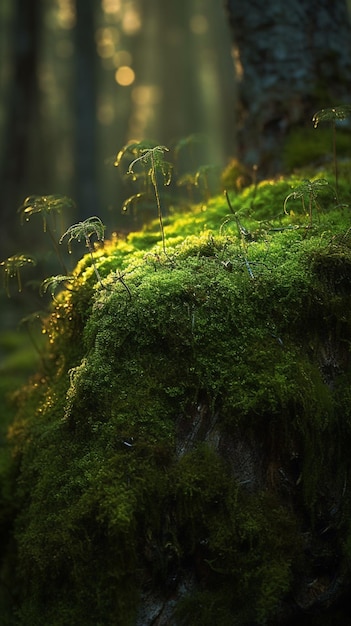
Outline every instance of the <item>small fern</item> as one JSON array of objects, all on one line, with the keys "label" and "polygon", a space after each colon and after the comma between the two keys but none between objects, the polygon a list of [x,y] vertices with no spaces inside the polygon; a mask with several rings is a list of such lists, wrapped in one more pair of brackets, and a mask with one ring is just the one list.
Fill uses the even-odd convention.
[{"label": "small fern", "polygon": [[332,122],[332,144],[335,178],[335,187],[337,203],[339,204],[338,172],[336,141],[336,122],[344,120],[351,115],[351,105],[343,105],[336,107],[323,109],[315,113],[312,119],[315,129],[320,122]]},{"label": "small fern", "polygon": [[104,236],[105,226],[99,218],[95,216],[88,218],[84,221],[71,225],[60,238],[59,243],[61,244],[64,238],[68,236],[68,240],[67,244],[69,253],[71,250],[71,241],[76,240],[79,242],[84,241],[90,255],[95,274],[100,285],[102,285],[102,280],[97,268],[93,254],[94,248],[90,238],[95,235],[98,241],[104,241]]},{"label": "small fern", "polygon": [[[306,179],[301,182],[285,199],[284,204],[284,213],[288,216],[287,205],[290,199],[300,199],[302,204],[303,209],[309,216],[310,228],[312,225],[312,211],[314,206],[320,212],[320,207],[317,201],[317,197],[325,187],[329,185],[328,181],[324,179],[319,179],[312,181]],[[307,197],[308,204],[307,208],[305,201]]]},{"label": "small fern", "polygon": [[147,167],[147,174],[152,184],[156,200],[158,216],[160,227],[162,242],[163,253],[166,254],[165,236],[161,204],[158,182],[158,173],[162,176],[164,185],[166,186],[170,184],[172,175],[172,164],[165,160],[164,153],[170,151],[167,147],[158,145],[151,148],[140,148],[140,155],[131,162],[128,169],[127,174],[132,175],[134,180],[136,180],[136,175],[134,169],[138,162]]},{"label": "small fern", "polygon": [[11,278],[16,278],[17,280],[18,292],[22,292],[21,270],[24,266],[31,265],[35,266],[37,261],[32,257],[21,254],[17,254],[9,257],[5,260],[0,263],[0,266],[3,270],[4,286],[8,297],[10,297],[10,293],[9,284]]},{"label": "small fern", "polygon": [[21,220],[29,221],[30,217],[35,214],[40,214],[42,218],[44,233],[47,229],[47,222],[49,215],[61,214],[63,209],[73,209],[75,206],[74,202],[69,198],[65,196],[54,195],[44,196],[34,196],[34,195],[26,198],[18,210],[21,216]]},{"label": "small fern", "polygon": [[67,285],[67,283],[71,283],[76,281],[76,276],[57,275],[46,278],[41,284],[40,289],[40,294],[43,295],[49,292],[52,298],[55,299],[55,293],[60,286],[64,285],[69,291],[71,290]]},{"label": "small fern", "polygon": [[[30,217],[36,214],[40,214],[43,222],[43,230],[48,233],[59,261],[64,272],[68,273],[60,253],[54,233],[56,230],[56,216],[61,216],[64,209],[71,210],[75,208],[75,203],[69,197],[57,195],[39,196],[32,195],[26,198],[18,210],[23,225],[23,221],[29,221]],[[52,228],[50,225],[50,217],[52,221]]]}]

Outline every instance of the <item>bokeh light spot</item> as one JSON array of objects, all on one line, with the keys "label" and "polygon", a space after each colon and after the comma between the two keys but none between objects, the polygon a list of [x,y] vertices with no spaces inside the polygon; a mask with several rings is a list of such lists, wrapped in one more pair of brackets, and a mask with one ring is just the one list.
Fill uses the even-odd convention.
[{"label": "bokeh light spot", "polygon": [[105,13],[111,15],[117,15],[120,13],[121,9],[121,0],[102,0],[102,8],[104,12]]},{"label": "bokeh light spot", "polygon": [[133,7],[128,7],[125,12],[122,21],[122,28],[125,34],[130,35],[134,35],[140,30],[141,26],[141,19],[139,14],[137,10]]},{"label": "bokeh light spot", "polygon": [[135,78],[135,73],[131,67],[129,66],[123,65],[125,66],[120,66],[117,70],[115,74],[115,79],[118,84],[122,86],[128,86],[132,84],[134,82]]}]

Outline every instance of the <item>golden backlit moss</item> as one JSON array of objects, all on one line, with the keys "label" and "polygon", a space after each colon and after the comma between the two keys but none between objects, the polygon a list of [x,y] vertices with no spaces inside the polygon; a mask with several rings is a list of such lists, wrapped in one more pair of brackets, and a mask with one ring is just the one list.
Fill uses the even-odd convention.
[{"label": "golden backlit moss", "polygon": [[[135,626],[142,596],[152,590],[164,601],[173,593],[181,595],[172,624],[229,626],[273,623],[285,603],[291,602],[304,574],[317,576],[315,558],[308,555],[305,538],[312,537],[315,557],[324,563],[332,552],[338,569],[349,567],[349,487],[346,479],[350,434],[350,399],[345,387],[350,374],[349,345],[351,338],[351,247],[348,211],[328,205],[317,215],[283,213],[284,200],[297,180],[282,180],[251,187],[231,198],[233,214],[222,195],[190,213],[175,212],[164,222],[166,255],[155,223],[124,241],[113,240],[93,257],[102,282],[96,283],[91,256],[86,255],[77,267],[75,289],[59,293],[44,327],[50,338],[47,367],[24,392],[11,433],[17,477],[15,536],[18,543],[18,624],[29,626],[62,626],[69,624]],[[188,593],[179,591],[185,571],[191,582]],[[322,530],[333,528],[333,539],[327,545]]]}]

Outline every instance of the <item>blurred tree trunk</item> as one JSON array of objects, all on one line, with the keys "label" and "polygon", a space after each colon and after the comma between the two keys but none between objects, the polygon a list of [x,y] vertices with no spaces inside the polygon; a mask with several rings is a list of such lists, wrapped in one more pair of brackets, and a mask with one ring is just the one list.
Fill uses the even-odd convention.
[{"label": "blurred tree trunk", "polygon": [[252,165],[256,164],[266,173],[273,173],[280,168],[280,149],[287,132],[291,126],[304,123],[311,124],[311,117],[318,109],[350,102],[351,64],[351,30],[346,0],[281,0],[251,1],[247,3],[236,0],[226,0],[226,4],[233,42],[233,54],[238,84],[238,115],[239,123],[238,142],[239,158]]},{"label": "blurred tree trunk", "polygon": [[37,67],[39,47],[39,38],[42,3],[38,0],[15,0],[13,11],[12,54],[12,74],[9,87],[5,116],[6,118],[4,138],[4,144],[0,166],[0,183],[1,187],[0,204],[0,213],[2,224],[0,242],[2,256],[6,256],[11,248],[12,238],[17,220],[16,211],[23,197],[23,193],[29,193],[28,168],[28,156],[30,149],[31,138],[30,129],[38,114],[39,89]]},{"label": "blurred tree trunk", "polygon": [[97,4],[95,0],[76,0],[75,52],[75,189],[74,198],[78,206],[78,215],[84,219],[99,212],[97,196],[97,184],[96,161],[97,156],[96,135],[96,98],[97,94],[96,83],[96,64],[97,58],[95,40],[95,9]]}]

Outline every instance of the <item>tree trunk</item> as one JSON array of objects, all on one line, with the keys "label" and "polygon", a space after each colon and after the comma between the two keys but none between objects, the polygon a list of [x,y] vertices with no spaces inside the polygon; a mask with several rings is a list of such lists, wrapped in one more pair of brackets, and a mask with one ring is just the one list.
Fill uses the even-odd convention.
[{"label": "tree trunk", "polygon": [[238,143],[239,157],[248,164],[259,166],[264,174],[273,173],[280,168],[280,149],[287,132],[294,124],[311,124],[311,117],[318,109],[344,103],[350,100],[349,86],[351,81],[351,30],[346,0],[313,0],[309,2],[302,0],[267,0],[263,3],[257,0],[252,0],[248,5],[238,0],[225,0],[233,41],[233,55],[238,84]]},{"label": "tree trunk", "polygon": [[95,0],[77,0],[76,5],[77,18],[75,30],[75,114],[75,191],[74,198],[77,204],[79,217],[84,219],[99,212],[97,186],[96,157],[97,153],[96,136],[96,126],[97,122],[96,111],[96,63],[97,59],[94,34],[95,34],[95,10],[96,4]]},{"label": "tree trunk", "polygon": [[4,135],[4,146],[0,168],[1,197],[0,202],[0,214],[2,222],[7,227],[1,229],[1,250],[3,257],[10,252],[12,243],[11,235],[17,222],[16,210],[23,197],[24,190],[28,185],[28,162],[31,144],[31,126],[38,115],[38,78],[37,69],[38,51],[40,43],[39,32],[41,3],[37,0],[28,1],[24,0],[17,0],[13,10],[12,39],[12,47],[13,69],[6,106],[6,129]]}]

